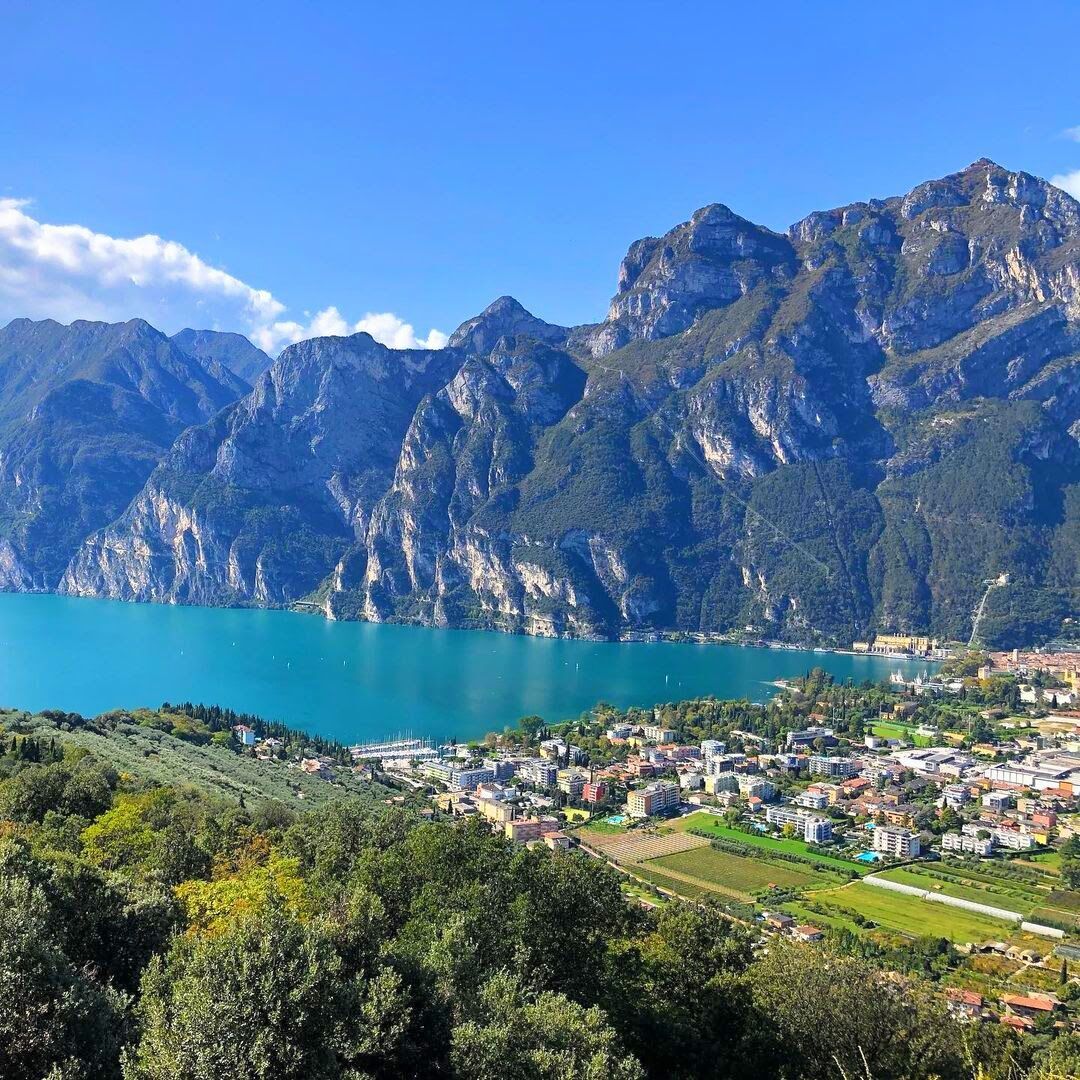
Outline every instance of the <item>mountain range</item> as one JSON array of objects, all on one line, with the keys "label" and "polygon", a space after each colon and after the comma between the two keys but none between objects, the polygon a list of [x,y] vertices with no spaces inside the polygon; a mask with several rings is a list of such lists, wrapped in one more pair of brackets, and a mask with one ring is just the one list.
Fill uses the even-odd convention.
[{"label": "mountain range", "polygon": [[118,325],[15,321],[0,332],[0,588],[149,601],[212,604],[304,605],[333,617],[605,637],[655,630],[718,632],[749,627],[764,636],[840,643],[892,630],[966,638],[987,581],[1007,572],[1009,584],[992,592],[980,631],[987,643],[1009,645],[1071,632],[1080,616],[1080,203],[1040,179],[984,160],[902,195],[814,213],[779,234],[711,204],[665,234],[632,243],[619,269],[617,290],[603,322],[573,328],[546,323],[506,296],[458,328],[444,350],[390,350],[365,334],[300,341],[272,361],[239,335],[187,330],[168,338],[140,320]]}]

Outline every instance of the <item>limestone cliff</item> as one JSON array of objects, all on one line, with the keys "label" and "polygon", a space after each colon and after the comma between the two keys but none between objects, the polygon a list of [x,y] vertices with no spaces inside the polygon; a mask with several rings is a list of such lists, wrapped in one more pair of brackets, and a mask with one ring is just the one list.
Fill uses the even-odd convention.
[{"label": "limestone cliff", "polygon": [[900,196],[812,214],[781,235],[752,224],[719,205],[705,207],[666,235],[631,245],[605,322],[575,329],[546,324],[506,296],[463,325],[440,352],[386,350],[363,335],[306,342],[286,350],[246,397],[182,435],[118,520],[87,538],[58,583],[68,593],[186,602],[318,605],[328,616],[606,636],[651,629],[722,630],[750,625],[764,634],[849,640],[879,627],[964,635],[983,579],[1008,570],[1014,585],[997,593],[986,625],[996,641],[1051,634],[1080,612],[1080,205],[1043,181],[982,161]]}]

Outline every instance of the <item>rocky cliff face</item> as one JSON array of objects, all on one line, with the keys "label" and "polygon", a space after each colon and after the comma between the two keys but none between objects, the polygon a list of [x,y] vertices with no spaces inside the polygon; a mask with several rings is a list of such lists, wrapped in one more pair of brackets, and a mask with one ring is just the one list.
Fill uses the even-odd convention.
[{"label": "rocky cliff face", "polygon": [[391,484],[402,441],[419,400],[440,388],[453,373],[455,358],[451,352],[394,353],[363,333],[352,337],[314,339],[288,348],[247,396],[205,425],[185,431],[116,524],[88,539],[64,574],[62,591],[170,602],[284,604],[316,589],[358,532],[365,531],[376,503]]},{"label": "rocky cliff face", "polygon": [[71,557],[88,534],[116,519],[136,494],[158,461],[182,430],[204,421],[251,388],[227,369],[212,370],[140,319],[116,325],[80,321],[66,327],[51,321],[16,320],[0,331],[0,589],[55,589]]},{"label": "rocky cliff face", "polygon": [[997,641],[1050,634],[1080,611],[1080,205],[1035,177],[979,161],[960,173],[921,185],[907,195],[810,215],[782,236],[709,205],[666,235],[631,245],[605,322],[572,329],[545,324],[505,296],[459,329],[442,352],[390,352],[365,337],[321,339],[288,348],[247,397],[182,435],[122,516],[84,541],[60,585],[68,593],[176,601],[316,604],[329,616],[599,636],[661,627],[714,631],[751,625],[768,634],[850,640],[877,628],[965,635],[984,579],[1008,570],[1014,585],[996,592],[986,628]]}]

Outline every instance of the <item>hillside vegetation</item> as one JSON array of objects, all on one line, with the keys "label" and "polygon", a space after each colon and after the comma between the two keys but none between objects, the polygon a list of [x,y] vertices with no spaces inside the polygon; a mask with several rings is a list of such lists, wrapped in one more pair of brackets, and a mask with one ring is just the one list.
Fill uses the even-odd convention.
[{"label": "hillside vegetation", "polygon": [[1078,1057],[1074,1038],[1022,1042],[1000,1026],[966,1029],[948,1020],[938,997],[915,975],[897,983],[858,958],[778,943],[756,955],[747,934],[709,905],[668,904],[655,913],[625,902],[615,871],[580,854],[517,848],[478,823],[424,822],[409,812],[343,796],[301,813],[279,801],[241,802],[176,781],[163,784],[122,771],[101,753],[131,737],[117,728],[90,752],[59,723],[54,741],[39,717],[37,733],[0,736],[0,1074],[8,1080],[268,1079],[295,1080],[528,1077],[532,1080],[777,1077],[823,1079],[840,1075],[956,1079],[1066,1076]]}]

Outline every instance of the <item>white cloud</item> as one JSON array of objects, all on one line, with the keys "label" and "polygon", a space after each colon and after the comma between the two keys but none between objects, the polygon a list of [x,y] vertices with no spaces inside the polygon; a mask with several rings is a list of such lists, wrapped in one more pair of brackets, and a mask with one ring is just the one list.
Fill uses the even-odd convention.
[{"label": "white cloud", "polygon": [[342,336],[365,331],[378,341],[393,349],[425,348],[440,349],[447,345],[448,335],[436,329],[430,330],[426,338],[418,337],[413,326],[392,313],[368,313],[352,324],[343,317],[337,307],[331,306],[312,315],[306,325],[293,321],[278,321],[259,330],[253,337],[254,342],[268,351],[308,338],[320,336]]},{"label": "white cloud", "polygon": [[351,325],[334,306],[323,309],[304,323],[286,317],[287,307],[267,290],[258,289],[206,262],[182,245],[151,234],[126,240],[99,233],[80,225],[52,225],[38,221],[28,213],[26,201],[0,197],[0,323],[14,317],[53,318],[66,323],[79,318],[118,321],[138,316],[171,333],[187,324],[202,328],[240,330],[271,354],[289,343],[322,334],[347,334],[364,330],[391,348],[443,348],[448,336],[434,329],[424,339],[418,338],[412,326],[392,313],[370,313]]},{"label": "white cloud", "polygon": [[1062,133],[1063,137],[1076,142],[1080,142],[1080,125],[1065,129]]},{"label": "white cloud", "polygon": [[1051,184],[1065,191],[1076,199],[1080,200],[1080,169],[1069,172],[1052,176],[1050,180]]}]

